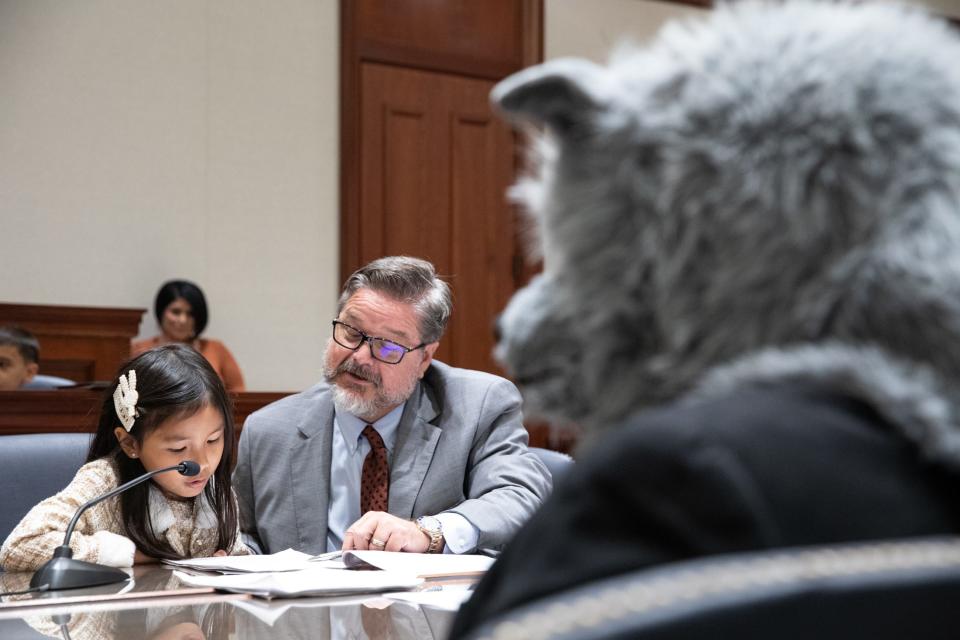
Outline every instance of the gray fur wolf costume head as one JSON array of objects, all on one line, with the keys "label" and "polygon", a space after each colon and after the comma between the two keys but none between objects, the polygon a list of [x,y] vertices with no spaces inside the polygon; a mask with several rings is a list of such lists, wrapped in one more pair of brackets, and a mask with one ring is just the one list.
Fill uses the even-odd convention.
[{"label": "gray fur wolf costume head", "polygon": [[661,402],[717,396],[747,384],[815,381],[868,401],[931,458],[960,467],[960,39],[949,25],[918,11],[889,5],[798,2],[779,5],[745,3],[721,7],[702,21],[670,25],[645,49],[617,54],[606,68],[574,59],[557,60],[517,73],[496,87],[492,101],[513,120],[544,126],[536,172],[512,191],[536,221],[543,273],[514,297],[503,314],[497,355],[522,387],[528,412],[596,427],[612,425],[633,411]]}]

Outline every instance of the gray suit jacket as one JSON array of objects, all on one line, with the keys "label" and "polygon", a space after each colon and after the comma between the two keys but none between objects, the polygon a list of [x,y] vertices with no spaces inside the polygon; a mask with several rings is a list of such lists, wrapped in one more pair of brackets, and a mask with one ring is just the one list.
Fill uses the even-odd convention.
[{"label": "gray suit jacket", "polygon": [[[481,372],[454,368],[434,360],[404,408],[390,465],[389,513],[406,519],[448,511],[459,513],[479,529],[478,548],[499,550],[534,512],[552,488],[549,474],[535,454],[527,450],[527,433],[521,422],[521,398],[515,386],[503,378]],[[282,399],[249,416],[242,430],[233,482],[240,508],[241,528],[267,554],[291,547],[309,553],[322,553],[326,547],[334,407],[330,387],[323,382],[299,394]]]}]

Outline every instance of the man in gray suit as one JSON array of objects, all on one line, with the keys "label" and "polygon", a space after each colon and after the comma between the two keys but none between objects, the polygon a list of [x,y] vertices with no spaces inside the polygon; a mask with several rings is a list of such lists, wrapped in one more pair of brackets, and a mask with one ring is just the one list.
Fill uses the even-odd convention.
[{"label": "man in gray suit", "polygon": [[325,381],[299,394],[278,401],[249,416],[242,431],[234,480],[240,508],[241,527],[249,543],[270,554],[290,547],[310,553],[347,549],[462,553],[500,549],[539,506],[552,487],[549,473],[527,446],[527,434],[521,422],[521,398],[513,383],[486,373],[454,368],[432,359],[452,309],[450,291],[429,262],[404,256],[378,259],[354,273],[344,285],[324,361]]}]

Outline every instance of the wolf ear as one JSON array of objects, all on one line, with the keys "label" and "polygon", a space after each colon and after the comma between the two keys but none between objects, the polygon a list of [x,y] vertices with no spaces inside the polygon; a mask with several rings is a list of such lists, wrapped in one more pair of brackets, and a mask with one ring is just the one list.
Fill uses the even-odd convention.
[{"label": "wolf ear", "polygon": [[491,93],[491,101],[494,106],[512,118],[546,125],[562,133],[587,120],[608,103],[604,68],[586,60],[575,58],[562,58],[523,70],[508,77],[495,86]]}]

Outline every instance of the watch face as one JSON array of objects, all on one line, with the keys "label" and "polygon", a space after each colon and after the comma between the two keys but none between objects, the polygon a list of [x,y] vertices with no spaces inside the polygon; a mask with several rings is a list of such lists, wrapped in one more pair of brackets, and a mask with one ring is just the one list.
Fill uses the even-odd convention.
[{"label": "watch face", "polygon": [[433,516],[421,516],[417,521],[418,525],[423,528],[432,531],[440,531],[441,525],[439,519]]}]

